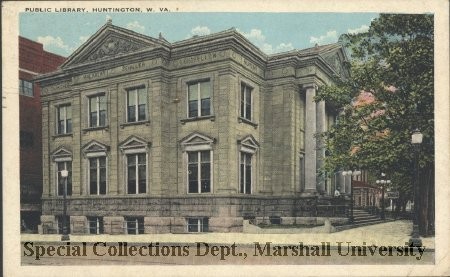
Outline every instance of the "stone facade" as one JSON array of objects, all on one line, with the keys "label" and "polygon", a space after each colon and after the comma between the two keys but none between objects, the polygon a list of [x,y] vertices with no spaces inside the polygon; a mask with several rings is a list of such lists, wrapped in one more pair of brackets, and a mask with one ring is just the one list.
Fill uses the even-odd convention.
[{"label": "stone facade", "polygon": [[[58,187],[58,170],[69,166],[71,194],[68,198],[68,214],[86,225],[86,232],[98,225],[106,233],[179,233],[199,231],[235,232],[242,231],[243,219],[260,218],[275,219],[322,216],[343,217],[345,212],[338,199],[333,198],[334,180],[316,177],[324,153],[313,134],[326,130],[335,117],[326,104],[312,102],[318,87],[332,83],[335,78],[345,78],[347,71],[344,66],[345,55],[340,45],[334,44],[267,56],[234,29],[169,44],[161,35],[157,40],[116,26],[108,22],[66,60],[59,70],[37,78],[43,87],[42,106],[44,183],[43,196],[43,213],[47,223],[50,215],[62,215],[62,197]],[[52,225],[56,226],[56,216]]]}]

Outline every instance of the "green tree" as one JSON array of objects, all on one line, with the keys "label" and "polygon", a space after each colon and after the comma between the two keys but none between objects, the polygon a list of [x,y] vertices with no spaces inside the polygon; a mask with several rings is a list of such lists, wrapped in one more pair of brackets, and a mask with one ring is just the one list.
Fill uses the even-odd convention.
[{"label": "green tree", "polygon": [[324,100],[333,104],[339,114],[337,124],[323,134],[327,155],[323,170],[329,172],[344,168],[364,168],[375,174],[386,172],[401,194],[401,201],[405,202],[411,198],[412,192],[414,152],[411,142],[411,134],[417,128],[425,135],[420,148],[420,202],[417,203],[420,213],[419,219],[420,233],[425,236],[434,230],[434,76],[434,50],[433,15],[425,14],[383,14],[373,20],[368,31],[364,33],[343,35],[340,40],[350,55],[350,78],[336,80],[336,85],[321,87],[315,101]]}]

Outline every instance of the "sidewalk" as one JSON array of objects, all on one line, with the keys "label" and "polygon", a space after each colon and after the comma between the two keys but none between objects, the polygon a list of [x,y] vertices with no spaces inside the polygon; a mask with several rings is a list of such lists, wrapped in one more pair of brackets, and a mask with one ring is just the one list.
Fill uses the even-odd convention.
[{"label": "sidewalk", "polygon": [[[173,243],[191,243],[202,242],[218,244],[251,244],[254,242],[270,242],[274,244],[294,244],[302,242],[306,245],[319,245],[323,242],[329,242],[331,246],[337,246],[337,242],[351,242],[352,245],[366,245],[389,246],[405,246],[409,239],[412,231],[412,222],[405,220],[398,220],[390,222],[356,228],[334,233],[308,233],[286,234],[258,234],[236,233],[203,233],[181,234],[154,234],[132,235],[70,235],[70,241],[75,242],[140,242],[145,243],[150,242]],[[62,235],[21,234],[21,241],[46,242],[55,242],[60,241]],[[435,243],[434,237],[422,238],[423,246],[427,249],[434,249]]]}]

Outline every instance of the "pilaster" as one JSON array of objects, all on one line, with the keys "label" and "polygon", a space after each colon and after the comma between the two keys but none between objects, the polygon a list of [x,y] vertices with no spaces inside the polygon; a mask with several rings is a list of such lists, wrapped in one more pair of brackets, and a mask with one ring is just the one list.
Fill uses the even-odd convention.
[{"label": "pilaster", "polygon": [[42,157],[43,179],[43,184],[42,197],[46,197],[50,196],[50,170],[49,141],[50,137],[49,128],[50,121],[49,112],[49,106],[48,101],[42,104]]},{"label": "pilaster", "polygon": [[114,86],[109,87],[108,99],[110,103],[109,110],[110,108],[109,116],[110,136],[110,140],[111,144],[110,147],[108,180],[108,194],[113,195],[119,195],[119,187],[120,179],[119,170],[121,170],[119,157],[120,153],[118,149],[119,139],[118,141],[119,125],[119,112],[118,107],[119,99],[117,85],[112,85]]},{"label": "pilaster", "polygon": [[306,105],[305,128],[305,192],[315,193],[317,191],[316,184],[317,158],[317,145],[315,135],[317,131],[317,105],[314,100],[315,95],[316,96],[317,87],[315,84],[311,84],[306,87]]}]

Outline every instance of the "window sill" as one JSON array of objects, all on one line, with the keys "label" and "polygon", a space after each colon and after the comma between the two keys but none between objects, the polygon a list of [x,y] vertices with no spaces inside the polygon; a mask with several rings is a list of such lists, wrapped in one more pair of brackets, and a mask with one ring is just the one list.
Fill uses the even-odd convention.
[{"label": "window sill", "polygon": [[73,133],[69,133],[65,134],[56,134],[51,137],[54,139],[64,137],[72,137],[73,135]]},{"label": "window sill", "polygon": [[180,120],[181,124],[185,124],[187,122],[198,121],[203,120],[207,120],[209,119],[211,121],[215,121],[215,116],[213,115],[209,115],[207,116],[203,116],[190,118],[182,119]]},{"label": "window sill", "polygon": [[97,127],[91,127],[82,129],[83,133],[86,134],[87,132],[101,130],[105,129],[103,130],[107,131],[109,130],[109,126],[99,126]]},{"label": "window sill", "polygon": [[122,129],[127,126],[139,125],[146,124],[144,125],[149,126],[150,124],[150,120],[143,120],[145,121],[129,122],[120,124],[120,128]]},{"label": "window sill", "polygon": [[252,126],[256,129],[258,126],[258,124],[252,121],[242,117],[238,117],[238,121],[239,123],[243,123],[248,124]]}]

